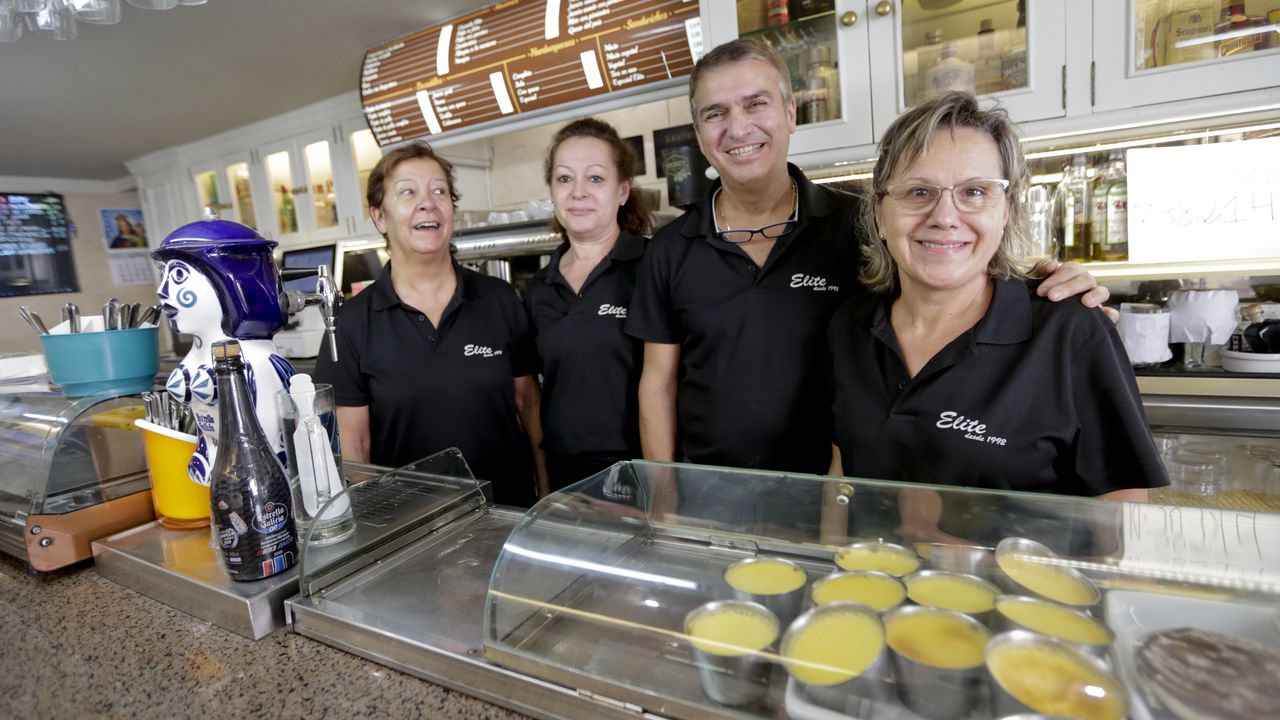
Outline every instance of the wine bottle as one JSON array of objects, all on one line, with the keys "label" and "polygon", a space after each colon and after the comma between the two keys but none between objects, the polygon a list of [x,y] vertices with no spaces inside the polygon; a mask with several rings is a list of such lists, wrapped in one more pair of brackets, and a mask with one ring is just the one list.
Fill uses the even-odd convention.
[{"label": "wine bottle", "polygon": [[218,414],[218,453],[210,475],[211,517],[225,568],[233,581],[256,581],[282,572],[295,564],[298,554],[297,535],[288,480],[258,421],[238,340],[225,340],[212,343]]}]

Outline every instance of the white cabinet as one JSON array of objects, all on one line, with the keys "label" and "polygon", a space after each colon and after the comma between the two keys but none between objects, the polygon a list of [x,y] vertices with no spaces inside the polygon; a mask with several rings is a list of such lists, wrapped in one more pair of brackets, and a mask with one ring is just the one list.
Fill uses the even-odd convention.
[{"label": "white cabinet", "polygon": [[335,183],[335,158],[339,144],[336,126],[304,132],[283,140],[263,144],[255,150],[261,161],[259,172],[260,184],[266,191],[266,201],[259,231],[286,246],[296,243],[339,239],[350,234],[342,219],[354,213],[342,206],[350,203],[350,198],[339,197]]},{"label": "white cabinet", "polygon": [[213,207],[221,218],[238,222],[259,230],[259,211],[261,199],[255,198],[251,168],[257,164],[254,155],[247,150],[221,156],[210,161],[194,163],[189,172],[196,199],[198,209]]},{"label": "white cabinet", "polygon": [[1223,17],[1220,0],[1095,0],[1093,4],[1093,52],[1095,64],[1094,111],[1106,111],[1263,89],[1280,85],[1280,25],[1280,16],[1266,22],[1267,14],[1280,11],[1280,0],[1250,0],[1244,3],[1244,16]]},{"label": "white cabinet", "polygon": [[378,235],[377,231],[372,222],[366,198],[367,182],[371,171],[383,154],[363,116],[358,114],[340,123],[337,128],[339,143],[334,153],[335,183],[340,200],[339,207],[344,214],[343,222],[349,236]]},{"label": "white cabinet", "polygon": [[902,111],[930,94],[928,80],[937,80],[945,75],[928,71],[946,59],[973,66],[973,88],[996,96],[1017,121],[1030,121],[1064,115],[1063,80],[1066,45],[1064,30],[1065,0],[1033,0],[1026,12],[1020,12],[1018,0],[983,1],[963,0],[959,3],[923,3],[916,0],[840,0],[807,4],[825,10],[815,16],[791,18],[787,24],[762,25],[757,1],[705,0],[703,14],[708,49],[738,37],[757,36],[769,42],[789,63],[807,69],[792,69],[792,85],[804,120],[803,108],[814,85],[813,61],[828,56],[836,59],[839,82],[839,117],[800,125],[790,145],[793,156],[840,148],[871,146]]}]

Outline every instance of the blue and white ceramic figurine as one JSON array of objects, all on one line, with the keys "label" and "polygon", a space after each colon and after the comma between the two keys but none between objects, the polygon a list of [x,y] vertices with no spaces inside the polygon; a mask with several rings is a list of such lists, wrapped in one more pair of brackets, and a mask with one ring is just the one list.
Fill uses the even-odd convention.
[{"label": "blue and white ceramic figurine", "polygon": [[226,339],[239,339],[259,423],[283,466],[286,462],[284,439],[274,395],[287,387],[295,371],[286,359],[277,354],[272,336],[286,325],[288,302],[271,251],[277,244],[262,237],[253,229],[231,221],[207,219],[177,228],[151,255],[165,265],[157,296],[176,331],[193,337],[192,348],[168,378],[165,389],[178,401],[189,403],[198,427],[197,447],[187,470],[192,481],[208,486],[217,451],[217,390],[213,376],[212,343]]}]

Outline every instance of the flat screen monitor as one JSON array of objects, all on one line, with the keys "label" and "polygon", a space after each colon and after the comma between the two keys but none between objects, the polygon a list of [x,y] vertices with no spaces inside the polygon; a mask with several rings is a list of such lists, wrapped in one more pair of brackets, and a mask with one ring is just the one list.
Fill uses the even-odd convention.
[{"label": "flat screen monitor", "polygon": [[354,284],[376,280],[386,262],[387,254],[383,248],[374,247],[346,249],[343,256],[343,269],[340,284],[344,297],[350,298]]},{"label": "flat screen monitor", "polygon": [[[328,245],[297,249],[285,250],[281,257],[281,269],[285,270],[296,269],[314,269],[321,265],[327,265],[332,275],[335,271],[336,245]],[[318,277],[316,275],[284,281],[285,290],[290,291],[315,292]]]}]

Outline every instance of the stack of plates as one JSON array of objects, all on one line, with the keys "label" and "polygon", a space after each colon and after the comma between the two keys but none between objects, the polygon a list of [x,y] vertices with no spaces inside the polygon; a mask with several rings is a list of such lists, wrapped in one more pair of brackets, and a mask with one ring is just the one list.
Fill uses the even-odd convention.
[{"label": "stack of plates", "polygon": [[1280,373],[1280,354],[1249,353],[1223,349],[1221,353],[1222,363],[1224,369],[1231,372],[1254,373]]}]

